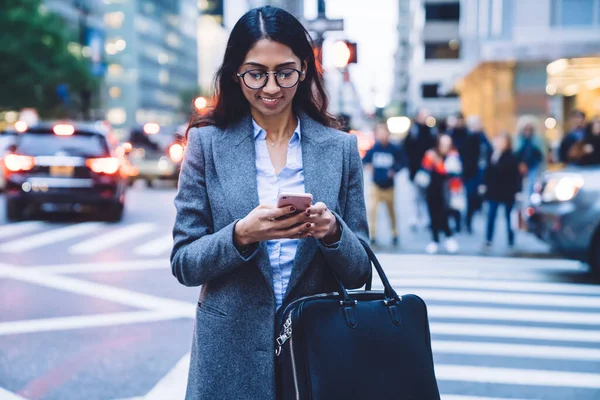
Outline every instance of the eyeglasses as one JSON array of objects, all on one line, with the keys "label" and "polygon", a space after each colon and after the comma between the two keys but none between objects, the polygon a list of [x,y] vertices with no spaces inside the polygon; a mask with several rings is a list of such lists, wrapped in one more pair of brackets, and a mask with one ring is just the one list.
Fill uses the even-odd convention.
[{"label": "eyeglasses", "polygon": [[267,71],[256,69],[246,71],[242,73],[237,73],[236,75],[241,78],[245,85],[250,89],[257,90],[261,89],[267,85],[269,74],[273,74],[276,82],[279,87],[287,89],[296,86],[300,80],[301,76],[305,74],[305,72],[291,68],[287,68],[274,71]]}]

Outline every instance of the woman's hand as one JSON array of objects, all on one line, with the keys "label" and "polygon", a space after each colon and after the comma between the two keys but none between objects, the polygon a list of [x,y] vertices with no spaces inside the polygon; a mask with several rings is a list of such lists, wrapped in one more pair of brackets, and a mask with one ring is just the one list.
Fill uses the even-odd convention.
[{"label": "woman's hand", "polygon": [[288,206],[279,208],[268,205],[259,205],[246,216],[236,224],[234,235],[235,244],[240,247],[244,247],[257,242],[277,239],[296,238],[305,238],[310,236],[309,231],[312,227],[313,223],[305,212],[296,213],[296,209],[292,206]]},{"label": "woman's hand", "polygon": [[323,202],[319,202],[309,208],[304,213],[313,225],[308,230],[308,235],[322,240],[327,244],[331,244],[340,240],[341,233],[336,218]]}]

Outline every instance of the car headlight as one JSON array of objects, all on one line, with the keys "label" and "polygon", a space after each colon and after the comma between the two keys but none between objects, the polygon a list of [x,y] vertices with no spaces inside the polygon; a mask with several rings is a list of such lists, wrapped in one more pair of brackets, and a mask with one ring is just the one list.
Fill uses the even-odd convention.
[{"label": "car headlight", "polygon": [[584,179],[579,175],[573,174],[571,175],[563,175],[551,178],[547,182],[544,188],[541,196],[543,202],[554,202],[556,201],[563,202],[571,200],[575,197],[584,184]]},{"label": "car headlight", "polygon": [[166,157],[161,157],[159,161],[158,162],[158,169],[163,172],[166,171],[169,167],[169,163]]}]

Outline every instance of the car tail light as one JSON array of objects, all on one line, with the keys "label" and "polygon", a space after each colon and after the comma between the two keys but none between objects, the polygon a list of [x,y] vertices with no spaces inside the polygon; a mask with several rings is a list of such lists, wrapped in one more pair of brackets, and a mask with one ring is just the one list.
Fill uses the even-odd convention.
[{"label": "car tail light", "polygon": [[74,126],[66,124],[58,124],[54,126],[53,131],[56,135],[61,136],[72,136],[75,131],[75,130]]},{"label": "car tail light", "polygon": [[7,170],[11,172],[27,171],[32,169],[35,165],[35,158],[33,157],[21,155],[11,154],[7,154],[4,159],[4,165]]},{"label": "car tail light", "polygon": [[176,163],[182,161],[183,157],[184,150],[182,145],[178,143],[174,143],[176,144],[172,144],[169,148],[169,155],[172,161]]},{"label": "car tail light", "polygon": [[108,157],[104,158],[100,158],[88,159],[85,164],[95,173],[101,173],[110,175],[114,174],[119,170],[120,164],[119,159],[112,157]]}]

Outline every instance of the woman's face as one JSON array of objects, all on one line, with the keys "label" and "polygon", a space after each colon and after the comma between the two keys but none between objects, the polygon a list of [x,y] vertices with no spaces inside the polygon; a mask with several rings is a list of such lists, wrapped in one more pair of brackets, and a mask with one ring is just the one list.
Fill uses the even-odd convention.
[{"label": "woman's face", "polygon": [[499,152],[503,152],[507,150],[508,146],[508,144],[507,139],[503,136],[496,136],[493,141],[494,149]]},{"label": "woman's face", "polygon": [[533,134],[534,130],[532,125],[528,124],[526,125],[525,125],[523,129],[523,134],[524,132],[525,137],[531,137]]},{"label": "woman's face", "polygon": [[600,120],[597,120],[593,122],[591,131],[593,135],[598,136],[600,136]]},{"label": "woman's face", "polygon": [[440,138],[439,143],[439,147],[438,149],[439,153],[445,156],[446,155],[451,151],[452,147],[452,140],[450,136],[446,135],[442,135]]},{"label": "woman's face", "polygon": [[[307,70],[305,64],[295,55],[290,47],[268,39],[261,39],[248,52],[237,73],[243,74],[248,71],[253,71],[247,76],[261,77],[260,72],[273,71],[282,71],[281,77],[285,76],[283,69],[292,69],[303,71]],[[259,89],[250,89],[243,81],[241,76],[238,80],[243,93],[250,104],[252,110],[266,116],[274,116],[291,109],[292,101],[299,85],[288,88],[280,88],[275,79],[275,74],[268,74],[268,80],[265,86]],[[299,74],[299,83],[304,80],[306,74]]]}]

